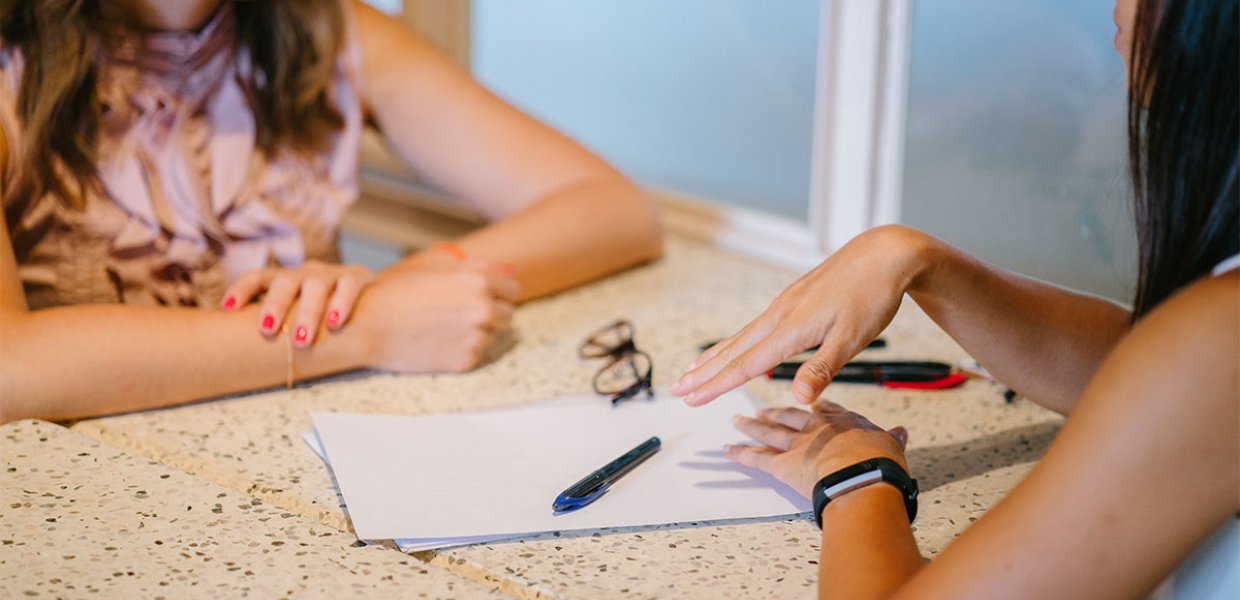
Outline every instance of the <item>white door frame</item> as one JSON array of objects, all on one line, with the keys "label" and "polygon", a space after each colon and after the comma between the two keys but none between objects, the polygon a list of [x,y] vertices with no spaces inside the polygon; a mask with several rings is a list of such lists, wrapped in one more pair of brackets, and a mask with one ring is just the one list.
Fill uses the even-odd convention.
[{"label": "white door frame", "polygon": [[829,254],[852,238],[867,229],[899,220],[908,70],[912,0],[823,0],[821,7],[809,202],[810,226],[819,251]]}]

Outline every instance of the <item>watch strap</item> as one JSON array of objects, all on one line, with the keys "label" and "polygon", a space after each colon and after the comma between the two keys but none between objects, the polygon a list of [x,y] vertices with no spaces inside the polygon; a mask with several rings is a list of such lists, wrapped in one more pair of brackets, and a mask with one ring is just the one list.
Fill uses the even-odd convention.
[{"label": "watch strap", "polygon": [[841,469],[823,478],[816,483],[811,494],[815,520],[821,530],[823,510],[830,501],[851,491],[880,482],[891,484],[901,492],[910,523],[914,521],[918,506],[917,499],[919,492],[917,482],[894,460],[880,457],[866,460]]}]

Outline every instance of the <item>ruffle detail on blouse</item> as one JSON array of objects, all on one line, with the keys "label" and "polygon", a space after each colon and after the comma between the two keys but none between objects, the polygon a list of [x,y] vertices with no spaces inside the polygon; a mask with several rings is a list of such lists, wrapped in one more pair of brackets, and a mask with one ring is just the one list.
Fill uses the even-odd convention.
[{"label": "ruffle detail on blouse", "polygon": [[102,107],[98,171],[103,197],[91,197],[87,211],[76,216],[55,209],[61,219],[108,236],[104,268],[119,303],[206,306],[216,305],[228,283],[247,270],[275,265],[298,266],[308,258],[334,256],[338,224],[357,197],[357,154],[360,141],[361,105],[350,77],[356,67],[347,49],[338,65],[331,94],[346,123],[324,154],[309,158],[282,154],[270,158],[256,149],[255,120],[240,81],[250,67],[247,57],[237,52],[231,3],[225,3],[211,21],[198,32],[159,33],[103,50],[99,58],[98,94]]}]

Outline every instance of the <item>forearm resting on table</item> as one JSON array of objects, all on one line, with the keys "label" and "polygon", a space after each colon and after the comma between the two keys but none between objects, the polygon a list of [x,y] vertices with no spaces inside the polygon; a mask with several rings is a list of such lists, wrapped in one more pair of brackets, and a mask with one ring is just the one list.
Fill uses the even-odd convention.
[{"label": "forearm resting on table", "polygon": [[[0,423],[25,418],[60,420],[152,408],[282,384],[287,378],[288,354],[286,333],[268,339],[258,333],[257,306],[232,313],[207,309],[92,305],[55,308],[31,312],[9,311],[0,318]],[[347,327],[339,332],[320,332],[319,342],[312,348],[294,350],[298,378],[319,376],[362,366],[359,359],[364,356],[364,341]]]},{"label": "forearm resting on table", "polygon": [[662,232],[655,207],[646,194],[623,178],[617,176],[576,184],[550,193],[500,221],[466,236],[457,242],[468,255],[514,265],[522,290],[521,300],[544,296],[588,282],[658,257],[662,251]]},{"label": "forearm resting on table", "polygon": [[1072,410],[1077,398],[1099,365],[1129,328],[1129,310],[1096,297],[1069,291],[992,267],[936,240],[930,240],[919,253],[922,267],[907,292],[930,317],[1001,382],[1046,407],[1066,414]]},{"label": "forearm resting on table", "polygon": [[911,532],[902,496],[895,487],[884,484],[875,484],[848,493],[829,503],[823,511],[823,533],[820,567],[819,589],[821,598],[836,598],[859,599],[888,597],[912,577],[924,563]]}]

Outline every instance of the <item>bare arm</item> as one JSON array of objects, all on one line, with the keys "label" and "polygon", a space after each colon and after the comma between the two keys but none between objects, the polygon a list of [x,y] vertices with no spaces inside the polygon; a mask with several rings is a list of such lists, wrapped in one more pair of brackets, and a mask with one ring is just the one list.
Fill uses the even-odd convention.
[{"label": "bare arm", "polygon": [[[1038,466],[1016,489],[928,565],[920,564],[899,493],[889,486],[875,485],[843,496],[825,507],[820,586],[824,597],[869,598],[1059,598],[1138,597],[1150,591],[1219,526],[1240,509],[1240,301],[1240,273],[1195,283],[1144,318],[1113,350],[1084,391],[1077,409]],[[784,448],[736,452],[737,459],[763,469],[762,454],[777,468],[767,469],[790,483],[811,481],[839,466],[841,456],[902,456],[864,420],[838,407],[833,418],[861,423],[848,429],[753,426],[754,420],[742,420],[742,430],[769,445],[783,439]],[[822,420],[803,411],[782,409],[765,413],[787,423],[800,419]],[[811,473],[795,479],[798,467]]]},{"label": "bare arm", "polygon": [[826,388],[835,372],[890,323],[905,292],[911,295],[941,327],[1002,381],[1045,406],[1064,413],[1070,412],[1081,390],[1127,327],[1128,311],[1114,304],[992,268],[918,231],[891,225],[862,234],[782,293],[764,313],[732,337],[707,351],[689,368],[672,391],[687,396],[686,401],[697,406],[766,371],[783,359],[818,344],[822,348],[799,369],[792,390],[803,403],[812,402]]},{"label": "bare arm", "polygon": [[362,96],[378,125],[404,160],[415,170],[449,192],[468,201],[495,223],[459,241],[468,254],[515,265],[525,298],[537,297],[580,284],[660,255],[662,235],[652,200],[609,165],[583,148],[493,96],[409,29],[367,6],[356,2],[353,7],[363,48],[365,85]]},{"label": "bare arm", "polygon": [[1038,282],[988,265],[945,244],[928,239],[920,252],[918,275],[912,282],[907,292],[931,318],[1000,381],[1050,409],[1066,414],[1071,411],[1085,386],[1112,348],[1129,329],[1129,311],[1111,302]]},{"label": "bare arm", "polygon": [[[237,313],[179,308],[142,308],[119,305],[75,306],[28,312],[8,233],[0,216],[0,422],[32,417],[56,420],[149,408],[281,383],[286,377],[287,352],[283,339],[256,335],[257,308]],[[363,353],[350,341],[351,333],[327,340],[311,351],[298,350],[297,367],[302,376],[320,375],[359,366]]]},{"label": "bare arm", "polygon": [[[255,333],[259,309],[255,305],[238,312],[182,308],[105,305],[68,306],[29,312],[3,216],[0,212],[0,423],[27,417],[58,420],[166,406],[182,402],[280,384],[287,380],[288,339],[280,334],[264,337]],[[488,274],[486,266],[471,262],[410,270],[379,280],[362,296],[349,326],[333,331],[320,330],[314,347],[293,349],[296,378],[302,379],[360,367],[379,367],[405,371],[463,370],[474,366],[493,334],[507,329],[518,288],[512,280]]]},{"label": "bare arm", "polygon": [[1108,358],[1084,392],[1078,408],[1038,467],[1019,487],[903,589],[912,597],[992,597],[1018,590],[1027,597],[1134,597],[1148,592],[1216,528],[1240,509],[1240,356],[1240,275],[1232,274],[1195,284],[1144,318]]}]

